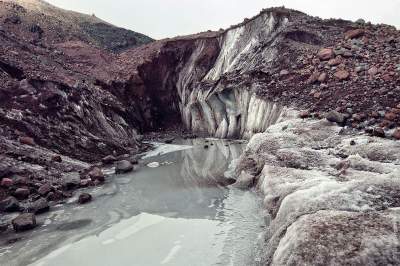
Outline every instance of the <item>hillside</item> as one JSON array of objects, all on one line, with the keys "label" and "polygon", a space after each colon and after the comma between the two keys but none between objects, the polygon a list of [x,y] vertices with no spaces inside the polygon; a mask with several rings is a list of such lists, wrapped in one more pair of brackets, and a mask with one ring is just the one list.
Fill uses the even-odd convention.
[{"label": "hillside", "polygon": [[79,40],[95,46],[101,48],[116,52],[153,41],[150,37],[125,29],[114,26],[92,15],[83,14],[76,12],[64,10],[51,5],[44,1],[38,0],[4,0],[0,2],[0,25],[6,30],[12,31],[15,34],[30,41],[54,43]]}]

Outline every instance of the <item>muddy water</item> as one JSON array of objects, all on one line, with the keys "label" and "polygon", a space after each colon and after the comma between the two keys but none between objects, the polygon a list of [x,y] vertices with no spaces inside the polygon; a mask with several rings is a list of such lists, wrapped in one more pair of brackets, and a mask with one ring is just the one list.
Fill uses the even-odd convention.
[{"label": "muddy water", "polygon": [[[73,198],[68,205],[54,207],[52,212],[38,217],[39,226],[36,230],[23,234],[15,235],[15,239],[6,239],[10,244],[0,247],[0,265],[10,265],[61,266],[65,265],[108,266],[197,265],[258,265],[259,257],[261,253],[263,224],[259,198],[253,192],[237,190],[226,185],[226,178],[229,174],[229,166],[240,154],[244,147],[242,143],[217,140],[202,140],[198,139],[175,145],[158,145],[156,150],[147,154],[136,171],[125,175],[112,176],[104,186],[89,191],[94,197],[94,201],[88,205],[80,206],[75,203]],[[203,147],[208,144],[208,149]]]}]

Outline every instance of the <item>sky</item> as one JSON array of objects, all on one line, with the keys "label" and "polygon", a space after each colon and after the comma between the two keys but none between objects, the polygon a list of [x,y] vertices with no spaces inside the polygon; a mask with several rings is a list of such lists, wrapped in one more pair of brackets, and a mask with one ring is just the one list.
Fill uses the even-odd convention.
[{"label": "sky", "polygon": [[46,0],[52,4],[62,8],[94,15],[115,25],[136,31],[157,39],[195,33],[207,30],[215,30],[239,23],[245,18],[254,16],[263,8],[275,6],[283,6],[299,10],[311,15],[323,18],[340,18],[354,20],[361,18],[374,23],[386,23],[400,28],[400,0],[298,0]]}]

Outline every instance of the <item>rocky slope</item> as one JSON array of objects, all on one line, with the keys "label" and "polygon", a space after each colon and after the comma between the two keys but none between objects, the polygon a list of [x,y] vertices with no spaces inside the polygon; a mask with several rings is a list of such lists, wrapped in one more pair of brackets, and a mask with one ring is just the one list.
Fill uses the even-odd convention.
[{"label": "rocky slope", "polygon": [[67,11],[53,6],[42,0],[2,0],[0,3],[0,17],[1,25],[6,31],[11,32],[20,38],[30,42],[39,42],[56,43],[68,41],[83,41],[94,46],[112,51],[121,51],[136,46],[148,43],[154,40],[145,35],[121,28],[116,27],[98,18],[94,15],[87,15],[71,11]]},{"label": "rocky slope", "polygon": [[[34,199],[43,196],[55,202],[71,194],[67,191],[65,184],[70,183],[69,176],[64,176],[67,171],[75,175],[79,172],[83,181],[73,180],[74,187],[87,186],[87,174],[89,165],[81,162],[97,162],[103,157],[111,154],[128,156],[136,153],[144,147],[137,140],[137,131],[143,123],[144,118],[138,104],[134,104],[117,91],[125,84],[118,82],[118,76],[123,66],[114,65],[117,55],[104,49],[114,50],[118,47],[111,43],[107,32],[98,32],[107,43],[103,45],[88,35],[81,25],[86,22],[89,29],[96,30],[100,20],[92,17],[60,10],[41,1],[0,1],[0,8],[0,164],[0,199],[13,195],[24,202],[26,198]],[[111,31],[127,41],[125,49],[141,42],[132,31],[124,37],[125,30],[104,24]],[[39,193],[40,186],[52,186],[46,193]],[[70,157],[80,160],[74,162]],[[1,204],[1,210],[7,209]],[[18,195],[23,188],[23,195]]]}]

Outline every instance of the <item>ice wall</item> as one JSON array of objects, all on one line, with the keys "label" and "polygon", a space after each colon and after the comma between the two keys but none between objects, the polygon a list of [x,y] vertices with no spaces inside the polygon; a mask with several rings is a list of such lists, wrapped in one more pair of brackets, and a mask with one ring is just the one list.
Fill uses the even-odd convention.
[{"label": "ice wall", "polygon": [[[288,21],[286,17],[278,17],[272,13],[264,13],[253,20],[227,31],[218,38],[219,53],[211,67],[205,71],[204,67],[199,63],[204,55],[210,52],[210,39],[197,40],[193,51],[178,75],[177,88],[179,96],[179,107],[184,125],[191,131],[221,138],[250,138],[254,133],[263,132],[279,118],[283,108],[277,103],[264,100],[256,95],[250,86],[244,87],[239,83],[246,79],[251,85],[251,78],[243,75],[249,71],[262,67],[267,67],[277,55],[273,45],[263,45],[268,42],[272,44],[275,37]],[[236,77],[233,82],[221,82],[227,75]]]}]

